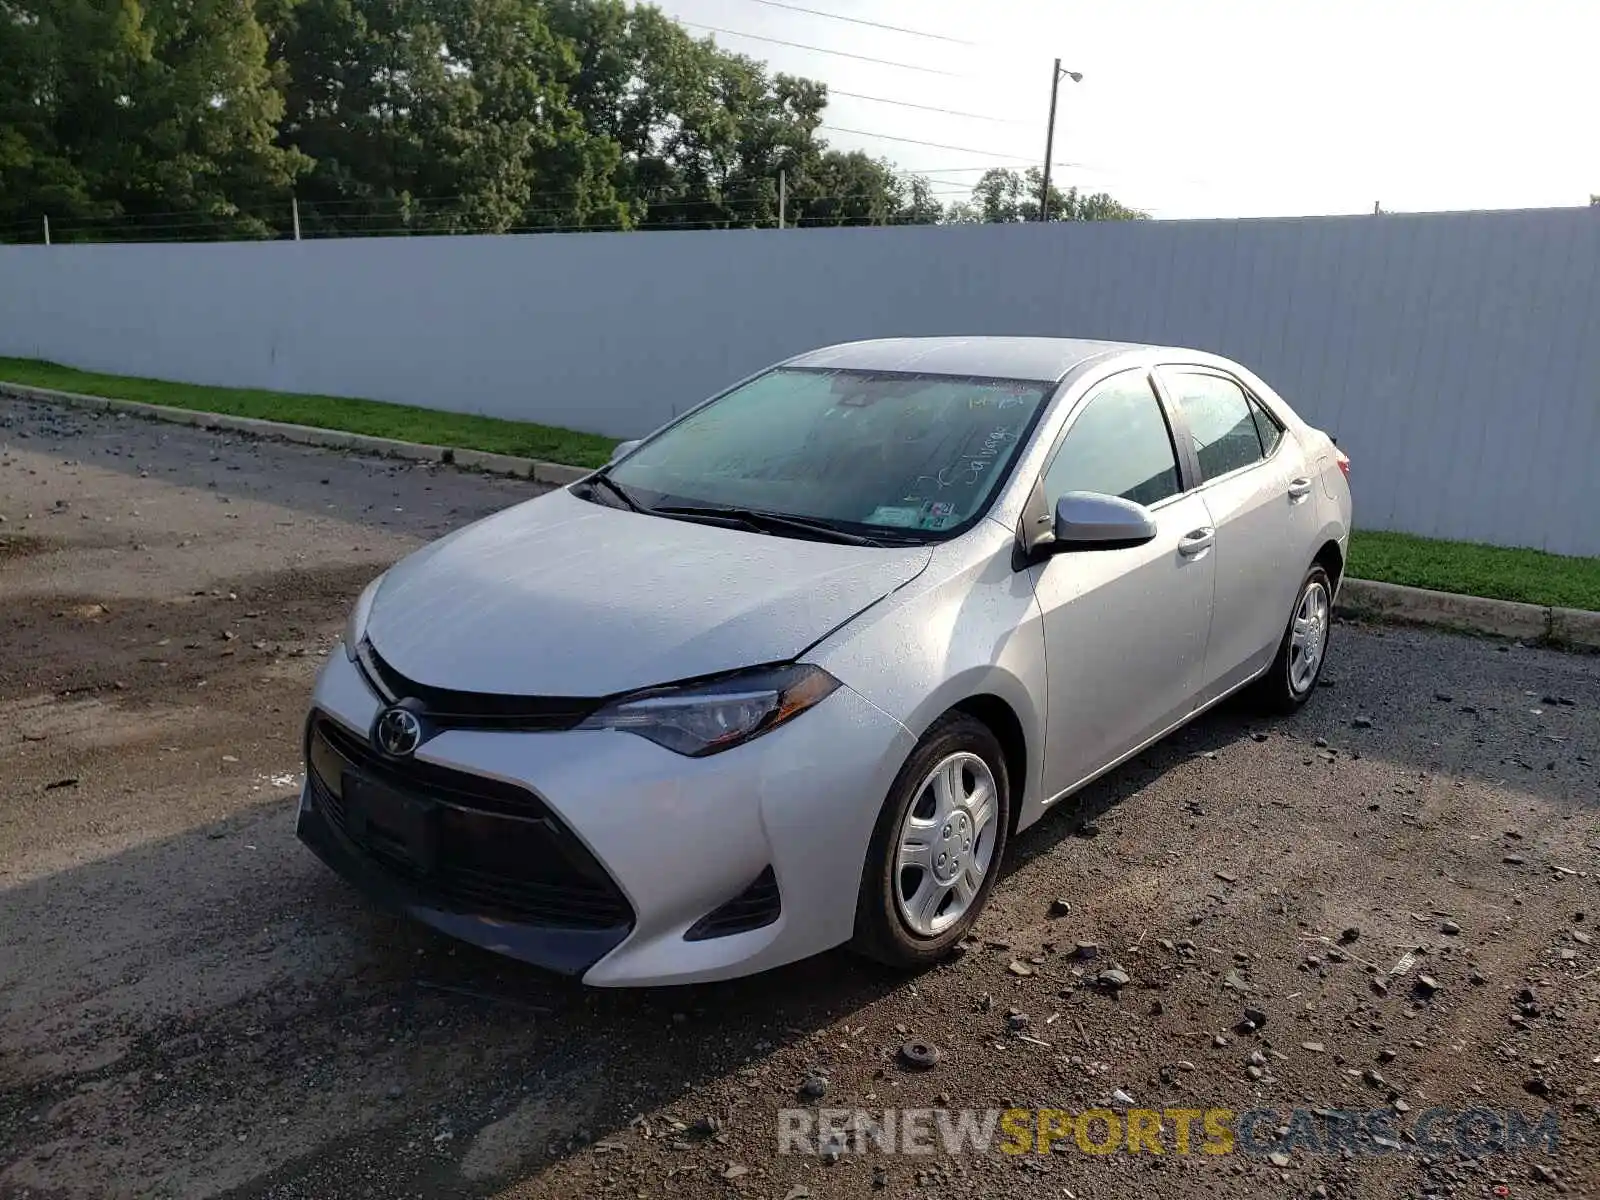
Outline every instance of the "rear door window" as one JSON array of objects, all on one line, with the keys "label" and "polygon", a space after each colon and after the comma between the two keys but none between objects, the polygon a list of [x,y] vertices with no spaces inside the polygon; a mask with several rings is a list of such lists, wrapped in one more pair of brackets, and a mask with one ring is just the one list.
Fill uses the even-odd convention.
[{"label": "rear door window", "polygon": [[1255,397],[1249,397],[1253,417],[1265,456],[1271,456],[1283,434],[1283,428]]},{"label": "rear door window", "polygon": [[1258,418],[1268,419],[1255,408],[1242,387],[1233,380],[1208,372],[1168,368],[1162,375],[1177,407],[1188,427],[1203,479],[1208,481],[1259,461],[1264,457],[1263,440],[1257,425]]}]

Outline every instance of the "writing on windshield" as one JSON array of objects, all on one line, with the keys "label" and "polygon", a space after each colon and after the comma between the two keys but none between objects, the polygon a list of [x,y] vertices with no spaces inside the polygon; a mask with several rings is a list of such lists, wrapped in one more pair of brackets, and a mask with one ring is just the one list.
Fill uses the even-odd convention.
[{"label": "writing on windshield", "polygon": [[945,531],[962,525],[982,512],[1051,390],[1049,383],[916,373],[780,368],[758,377],[685,418],[614,469],[613,476],[630,490],[680,503],[732,505],[869,527]]}]

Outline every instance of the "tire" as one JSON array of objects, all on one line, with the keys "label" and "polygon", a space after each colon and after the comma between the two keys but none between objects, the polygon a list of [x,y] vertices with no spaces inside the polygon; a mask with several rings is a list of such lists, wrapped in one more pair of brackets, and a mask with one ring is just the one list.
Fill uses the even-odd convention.
[{"label": "tire", "polygon": [[[1315,690],[1326,658],[1328,645],[1331,638],[1333,585],[1327,572],[1322,566],[1314,564],[1307,573],[1300,588],[1276,656],[1268,671],[1257,681],[1252,690],[1252,697],[1260,708],[1270,713],[1289,714],[1303,706]],[[1305,661],[1306,643],[1303,637],[1297,641],[1297,627],[1303,621],[1310,621],[1317,640],[1316,657],[1308,672]],[[1320,606],[1317,599],[1320,590]]]},{"label": "tire", "polygon": [[[1000,870],[1009,830],[1011,802],[1006,760],[998,739],[987,726],[968,714],[956,712],[941,717],[922,738],[901,769],[884,802],[865,861],[851,948],[858,953],[898,968],[917,969],[939,961],[965,936],[983,909]],[[927,854],[900,850],[925,839]],[[986,807],[977,799],[992,785],[992,801]]]}]

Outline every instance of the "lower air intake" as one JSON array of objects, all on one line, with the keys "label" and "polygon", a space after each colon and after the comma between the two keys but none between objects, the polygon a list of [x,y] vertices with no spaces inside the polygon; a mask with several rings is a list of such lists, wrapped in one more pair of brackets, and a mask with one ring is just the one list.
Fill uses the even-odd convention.
[{"label": "lower air intake", "polygon": [[685,933],[685,940],[693,941],[708,940],[759,929],[776,921],[781,911],[780,894],[773,869],[769,865],[751,884],[735,897],[699,920]]}]

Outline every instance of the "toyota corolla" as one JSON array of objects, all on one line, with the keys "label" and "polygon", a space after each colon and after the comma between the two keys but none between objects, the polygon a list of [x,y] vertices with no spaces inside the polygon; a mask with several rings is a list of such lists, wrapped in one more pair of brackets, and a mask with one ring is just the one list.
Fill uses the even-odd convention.
[{"label": "toyota corolla", "polygon": [[744,975],[842,945],[904,968],[935,961],[968,933],[996,882],[1009,841],[1078,789],[1230,694],[1248,688],[1264,706],[1290,712],[1315,692],[1351,528],[1347,458],[1251,371],[1211,353],[1032,337],[874,340],[813,351],[758,373],[617,453],[607,468],[459,530],[404,559],[365,590],[313,691],[297,832],[324,861],[370,894],[453,936],[604,986],[689,982]]}]

